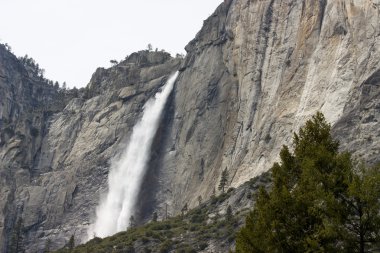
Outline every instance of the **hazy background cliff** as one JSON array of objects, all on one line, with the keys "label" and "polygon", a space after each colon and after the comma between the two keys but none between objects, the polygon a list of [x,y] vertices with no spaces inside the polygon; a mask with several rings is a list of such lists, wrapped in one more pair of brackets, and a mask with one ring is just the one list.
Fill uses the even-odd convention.
[{"label": "hazy background cliff", "polygon": [[141,115],[143,104],[163,85],[170,74],[179,69],[180,73],[167,105],[153,146],[147,175],[145,179],[136,216],[140,222],[149,219],[155,209],[162,217],[167,204],[170,214],[177,214],[186,203],[194,207],[199,196],[206,200],[217,185],[223,169],[227,168],[230,175],[229,186],[237,186],[268,169],[276,159],[282,145],[290,143],[294,131],[317,110],[322,111],[333,126],[335,136],[340,140],[343,148],[354,152],[359,157],[370,163],[378,162],[380,149],[380,0],[369,0],[228,0],[221,4],[212,16],[205,21],[202,29],[186,47],[186,59],[172,58],[167,53],[143,51],[133,54],[124,61],[109,69],[97,69],[86,89],[77,92],[59,91],[28,74],[27,69],[11,54],[0,46],[0,237],[0,245],[5,253],[18,220],[22,217],[24,242],[29,252],[43,248],[48,238],[54,239],[55,247],[64,245],[71,235],[81,238],[94,216],[100,194],[104,193],[111,159],[118,155],[128,140],[133,126]]}]

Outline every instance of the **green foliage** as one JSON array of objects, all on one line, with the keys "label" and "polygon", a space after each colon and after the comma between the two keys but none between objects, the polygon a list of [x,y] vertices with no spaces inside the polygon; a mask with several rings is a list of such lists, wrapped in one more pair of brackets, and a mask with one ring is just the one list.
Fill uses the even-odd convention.
[{"label": "green foliage", "polygon": [[233,219],[233,215],[231,206],[229,204],[226,211],[226,219],[227,221],[231,221]]},{"label": "green foliage", "polygon": [[[44,77],[45,73],[45,70],[39,66],[39,64],[31,57],[26,54],[25,56],[19,57],[18,58],[19,62],[23,65],[28,74],[36,79],[42,83],[50,86],[55,88],[57,91],[59,88],[59,86],[54,84],[54,81],[48,79]],[[0,43],[0,48],[6,49],[9,53],[13,54],[11,47],[6,43]]]},{"label": "green foliage", "polygon": [[183,59],[184,59],[185,55],[184,57],[184,54],[181,54],[177,53],[176,56],[176,58]]},{"label": "green foliage", "polygon": [[68,245],[67,243],[67,247],[70,252],[74,249],[75,245],[75,242],[74,235],[72,235],[69,240]]},{"label": "green foliage", "polygon": [[225,188],[228,182],[228,173],[227,168],[225,168],[222,173],[220,181],[218,188],[218,189],[222,191],[223,194],[225,192]]},{"label": "green foliage", "polygon": [[131,215],[129,221],[129,227],[132,228],[136,226],[136,222],[134,217],[135,216]]},{"label": "green foliage", "polygon": [[1,42],[0,45],[1,46],[6,50],[11,53],[12,53],[12,49],[10,45],[6,43],[2,44]]},{"label": "green foliage", "polygon": [[110,60],[110,62],[112,66],[116,66],[118,63],[118,61],[116,60]]},{"label": "green foliage", "polygon": [[235,189],[236,188],[231,187],[229,189],[228,187],[227,193],[233,192]]},{"label": "green foliage", "polygon": [[157,222],[158,218],[158,216],[157,212],[153,212],[152,220],[153,222]]},{"label": "green foliage", "polygon": [[180,245],[182,246],[180,247],[174,252],[179,253],[196,253],[197,251],[193,248],[192,247],[192,246],[185,244],[184,245]]},{"label": "green foliage", "polygon": [[171,240],[166,240],[160,245],[159,252],[161,253],[165,253],[169,252],[172,247],[172,243],[173,244]]},{"label": "green foliage", "polygon": [[48,239],[45,244],[45,248],[43,252],[45,253],[49,253],[50,251],[51,245],[51,241],[52,240]]},{"label": "green foliage", "polygon": [[18,58],[20,61],[28,71],[29,71],[36,77],[38,77],[45,80],[44,77],[45,70],[41,68],[40,67],[38,63],[31,57],[30,57],[27,55],[23,56],[25,57],[20,57]]},{"label": "green foliage", "polygon": [[330,133],[330,126],[321,113],[317,113],[298,133],[294,135],[294,153],[290,152],[289,148],[284,146],[280,154],[281,163],[275,163],[272,168],[272,174],[273,188],[269,193],[262,187],[258,193],[255,208],[246,218],[246,224],[237,235],[236,252],[364,252],[379,242],[380,218],[379,214],[380,182],[379,168],[367,169],[363,166],[356,167],[349,153],[338,153],[338,142],[333,139]]},{"label": "green foliage", "polygon": [[208,246],[208,244],[204,242],[203,242],[199,244],[199,249],[202,250],[206,249]]},{"label": "green foliage", "polygon": [[[183,215],[172,217],[162,221],[150,222],[142,226],[136,226],[113,236],[102,239],[100,238],[95,238],[82,245],[77,246],[71,252],[75,253],[126,252],[198,252],[201,250],[206,250],[211,239],[215,243],[223,244],[227,247],[233,243],[235,237],[236,225],[238,220],[242,221],[247,212],[236,213],[232,212],[231,206],[226,214],[227,215],[222,217],[218,215],[219,208],[218,204],[224,201],[228,201],[228,197],[235,193],[231,192],[222,194],[215,198],[218,203],[212,204],[210,200],[205,202],[199,207],[194,209],[190,209]],[[69,252],[67,247],[56,252],[58,253],[65,253]]]},{"label": "green foliage", "polygon": [[36,127],[31,127],[30,129],[30,133],[33,137],[37,137],[39,134],[39,129],[35,128]]},{"label": "green foliage", "polygon": [[339,232],[347,239],[346,243],[349,248],[356,252],[364,252],[376,244],[377,248],[380,241],[380,214],[379,216],[380,204],[379,200],[380,192],[380,166],[368,168],[361,164],[356,169],[349,180],[347,192],[341,196],[343,204],[342,212],[344,212],[342,216],[344,223],[339,225]]}]

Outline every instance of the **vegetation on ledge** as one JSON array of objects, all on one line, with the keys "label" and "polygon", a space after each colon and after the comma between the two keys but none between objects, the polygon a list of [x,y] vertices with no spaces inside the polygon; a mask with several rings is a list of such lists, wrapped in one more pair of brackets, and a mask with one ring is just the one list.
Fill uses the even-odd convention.
[{"label": "vegetation on ledge", "polygon": [[[233,207],[229,206],[224,214],[219,214],[215,210],[219,205],[227,200],[235,191],[231,190],[228,192],[212,198],[195,209],[189,210],[186,214],[172,217],[162,221],[153,221],[143,226],[130,228],[126,231],[103,239],[99,238],[95,238],[83,245],[80,245],[74,249],[70,249],[69,245],[56,252],[58,253],[75,252],[73,253],[96,252],[123,252],[127,253],[138,252],[158,252],[162,253],[167,252],[197,252],[214,247],[210,244],[215,244],[224,248],[228,251],[234,244],[236,233],[243,223],[248,210],[244,210],[234,213]],[[245,187],[250,186],[247,183]]]},{"label": "vegetation on ledge", "polygon": [[[284,145],[280,155],[280,163],[275,163],[269,172],[249,181],[237,189],[229,189],[225,194],[223,188],[227,173],[222,176],[220,188],[223,192],[218,198],[214,195],[205,203],[199,198],[200,206],[187,212],[187,205],[182,211],[182,215],[162,221],[153,221],[143,226],[131,228],[126,231],[104,239],[95,238],[83,245],[74,248],[69,244],[57,253],[72,252],[187,252],[225,252],[234,250],[236,237],[236,252],[361,252],[372,252],[380,246],[380,166],[368,168],[353,159],[349,153],[338,152],[339,143],[332,138],[329,125],[321,113],[317,113],[294,137],[294,152]],[[248,202],[255,207],[251,212],[241,204],[238,208],[230,203],[240,203],[252,198],[257,202]],[[238,202],[230,201],[233,196],[240,198]],[[225,206],[224,212],[220,212],[220,206]],[[247,221],[243,227],[245,216]]]},{"label": "vegetation on ledge", "polygon": [[84,244],[72,249],[69,242],[63,249],[57,251],[57,253],[62,253],[73,252],[77,253],[88,252],[155,252],[213,252],[227,252],[234,249],[236,234],[243,225],[245,218],[248,213],[254,199],[253,197],[261,186],[268,188],[271,185],[269,173],[265,173],[260,176],[252,179],[236,189],[230,188],[224,193],[217,196],[213,196],[207,201],[203,202],[199,199],[199,206],[175,217],[171,217],[166,220],[157,221],[157,216],[153,215],[151,222],[142,226],[130,228],[126,231],[117,234],[103,239],[99,238],[95,238]]}]

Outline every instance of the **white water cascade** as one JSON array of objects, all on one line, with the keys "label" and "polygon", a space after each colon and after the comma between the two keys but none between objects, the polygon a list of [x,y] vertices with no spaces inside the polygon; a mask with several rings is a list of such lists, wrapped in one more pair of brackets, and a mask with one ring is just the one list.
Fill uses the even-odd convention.
[{"label": "white water cascade", "polygon": [[101,200],[96,213],[96,219],[95,223],[91,225],[88,231],[88,240],[95,236],[102,237],[109,236],[118,232],[126,230],[129,224],[130,218],[133,213],[139,191],[146,169],[149,158],[152,143],[158,127],[162,112],[166,103],[168,97],[172,90],[175,81],[178,75],[178,71],[172,76],[170,77],[161,92],[157,93],[154,98],[149,99],[144,106],[144,110],[142,118],[134,127],[131,137],[126,149],[122,154],[120,160],[112,165],[110,171],[108,179],[108,192],[104,199]]}]

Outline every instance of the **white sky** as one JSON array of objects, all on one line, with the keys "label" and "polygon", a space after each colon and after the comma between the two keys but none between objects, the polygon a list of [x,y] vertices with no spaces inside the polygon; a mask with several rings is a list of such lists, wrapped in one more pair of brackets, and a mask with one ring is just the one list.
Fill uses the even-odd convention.
[{"label": "white sky", "polygon": [[206,18],[213,13],[216,8],[223,0],[68,0],[0,0],[0,42],[9,44],[16,55],[21,56],[27,54],[35,59],[40,66],[46,70],[45,75],[48,79],[61,82],[66,81],[69,87],[82,87],[86,85],[97,67],[109,67],[111,59],[122,60],[126,55],[145,48],[149,42],[155,48],[164,49],[172,54],[179,53],[185,53],[184,47],[196,35]]}]

